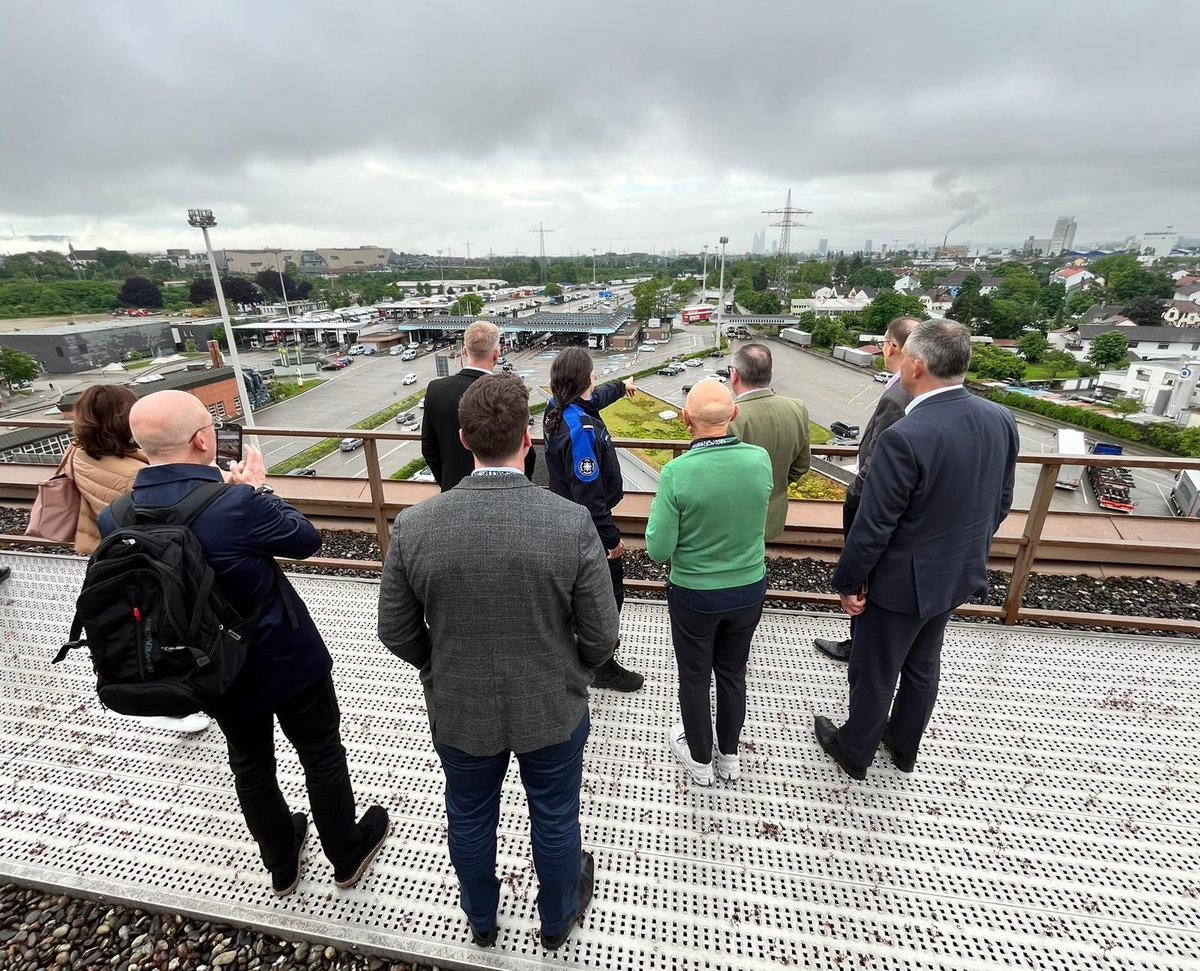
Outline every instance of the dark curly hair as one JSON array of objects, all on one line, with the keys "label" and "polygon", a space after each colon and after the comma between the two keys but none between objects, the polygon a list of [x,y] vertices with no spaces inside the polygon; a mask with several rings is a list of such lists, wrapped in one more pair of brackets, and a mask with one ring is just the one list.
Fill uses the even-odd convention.
[{"label": "dark curly hair", "polygon": [[551,393],[556,406],[547,408],[543,421],[543,430],[547,438],[557,434],[562,424],[563,416],[567,408],[581,399],[591,385],[591,376],[593,372],[593,361],[586,351],[579,347],[568,347],[557,355],[551,365],[550,379]]},{"label": "dark curly hair", "polygon": [[94,459],[112,456],[125,457],[139,450],[132,437],[129,422],[130,409],[137,400],[137,395],[125,385],[93,385],[85,390],[75,404],[73,431],[75,443]]}]

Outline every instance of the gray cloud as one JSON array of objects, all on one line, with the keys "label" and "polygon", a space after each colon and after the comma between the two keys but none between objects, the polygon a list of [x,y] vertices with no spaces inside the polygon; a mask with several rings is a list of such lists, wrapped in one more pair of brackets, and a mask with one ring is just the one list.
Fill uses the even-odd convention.
[{"label": "gray cloud", "polygon": [[[1081,240],[1101,241],[1166,224],[1200,235],[1196,158],[1200,135],[1187,118],[1187,93],[1200,87],[1200,63],[1192,50],[1200,19],[1197,5],[1146,1],[1115,12],[1080,2],[991,5],[951,2],[810,7],[776,0],[734,8],[720,4],[526,2],[511,10],[483,2],[398,3],[45,3],[9,0],[0,33],[1,151],[0,225],[110,245],[194,245],[181,214],[189,205],[210,205],[218,214],[221,245],[322,245],[370,242],[413,251],[471,244],[498,252],[537,251],[530,228],[545,220],[548,250],[696,248],[724,233],[742,250],[791,187],[796,204],[813,211],[809,226],[792,232],[798,247],[828,236],[836,247],[940,236],[952,222],[974,215],[956,236],[998,242],[1048,234],[1056,215],[1076,214]],[[956,177],[940,189],[933,178],[949,171]]]}]

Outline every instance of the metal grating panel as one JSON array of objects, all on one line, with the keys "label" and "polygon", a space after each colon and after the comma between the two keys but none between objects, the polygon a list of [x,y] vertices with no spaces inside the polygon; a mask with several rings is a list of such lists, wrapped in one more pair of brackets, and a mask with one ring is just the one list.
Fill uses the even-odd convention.
[{"label": "metal grating panel", "polygon": [[[941,697],[916,774],[905,777],[880,758],[865,783],[850,783],[820,752],[811,735],[813,713],[845,716],[845,670],[814,653],[812,636],[841,636],[845,623],[831,616],[765,615],[753,648],[742,780],[706,791],[686,786],[665,745],[666,730],[675,718],[674,666],[665,607],[628,602],[622,623],[625,651],[648,683],[638,695],[596,694],[584,778],[584,841],[597,857],[597,898],[578,934],[551,960],[539,948],[527,815],[515,768],[506,780],[500,825],[501,931],[496,950],[471,948],[446,850],[442,782],[416,674],[376,644],[374,582],[301,576],[294,579],[334,651],[344,730],[359,805],[381,800],[394,815],[393,835],[360,888],[338,892],[314,837],[308,844],[306,873],[296,896],[277,902],[239,814],[219,732],[187,739],[149,730],[100,710],[84,660],[48,668],[65,631],[83,567],[75,558],[0,553],[15,574],[0,590],[0,878],[89,893],[448,966],[530,969],[552,962],[587,968],[707,969],[802,965],[850,969],[1063,968],[1196,969],[1200,943],[1200,645],[1182,640],[1129,639],[961,624],[948,633]],[[281,782],[292,806],[307,805],[299,766],[280,738]]]}]

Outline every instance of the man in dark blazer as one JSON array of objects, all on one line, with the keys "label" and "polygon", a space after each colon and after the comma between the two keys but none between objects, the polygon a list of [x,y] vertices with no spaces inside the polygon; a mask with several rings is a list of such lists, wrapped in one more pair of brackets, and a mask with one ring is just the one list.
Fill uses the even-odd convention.
[{"label": "man in dark blazer", "polygon": [[[464,334],[463,354],[465,362],[459,373],[429,382],[425,399],[422,426],[422,455],[443,492],[449,491],[473,471],[474,463],[471,453],[463,446],[459,436],[458,405],[465,391],[481,376],[492,373],[500,357],[500,330],[495,324],[485,321],[477,321],[468,326]],[[536,460],[532,446],[524,459],[525,476],[532,478]]]},{"label": "man in dark blazer", "polygon": [[849,670],[849,717],[840,730],[825,716],[816,716],[815,731],[819,744],[852,778],[863,779],[881,740],[899,770],[911,772],[936,699],[944,628],[955,607],[988,589],[986,566],[992,537],[1010,511],[1019,441],[1015,423],[1009,411],[962,388],[971,355],[970,333],[961,324],[948,320],[927,320],[914,329],[903,350],[900,378],[913,397],[904,416],[879,437],[857,515],[832,580],[846,613],[857,618]]},{"label": "man in dark blazer", "polygon": [[[843,507],[843,536],[848,536],[859,506],[872,453],[880,435],[901,417],[912,398],[900,380],[901,351],[911,331],[920,321],[913,317],[897,317],[890,322],[882,342],[884,364],[891,376],[861,437],[859,444],[857,473],[847,492]],[[815,637],[814,643],[818,650],[835,660],[847,662],[850,656],[855,619],[851,618],[851,637],[838,641]]]},{"label": "man in dark blazer", "polygon": [[462,441],[473,452],[475,470],[452,490],[406,510],[397,518],[380,588],[379,635],[386,648],[421,671],[434,747],[445,770],[450,856],[460,881],[461,901],[476,945],[489,947],[496,939],[500,882],[496,875],[496,837],[502,784],[512,753],[516,753],[528,798],[543,947],[554,950],[564,942],[593,895],[592,854],[582,852],[579,815],[583,752],[589,730],[588,691],[595,669],[611,657],[619,637],[619,620],[605,554],[587,508],[535,486],[520,470],[530,444],[527,389],[516,376],[492,375],[476,380],[462,397],[459,413]]}]

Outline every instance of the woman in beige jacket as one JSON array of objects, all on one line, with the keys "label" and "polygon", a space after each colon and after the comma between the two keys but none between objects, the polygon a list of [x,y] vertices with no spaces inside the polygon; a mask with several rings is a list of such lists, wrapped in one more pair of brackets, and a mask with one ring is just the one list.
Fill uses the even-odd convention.
[{"label": "woman in beige jacket", "polygon": [[[128,387],[115,385],[93,385],[85,390],[76,403],[73,428],[74,450],[67,469],[81,496],[80,507],[74,546],[77,553],[90,556],[101,542],[96,519],[115,499],[131,491],[138,472],[150,462],[133,441],[129,423],[129,412],[137,397]],[[147,725],[188,733],[203,731],[210,724],[207,715],[197,714],[179,718],[140,718]]]}]

